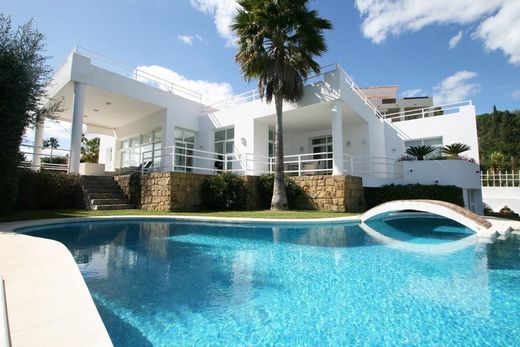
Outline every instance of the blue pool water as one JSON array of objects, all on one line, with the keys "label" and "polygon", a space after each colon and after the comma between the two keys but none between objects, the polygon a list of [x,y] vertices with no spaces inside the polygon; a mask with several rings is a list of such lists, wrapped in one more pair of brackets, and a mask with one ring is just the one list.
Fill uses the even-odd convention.
[{"label": "blue pool water", "polygon": [[28,234],[58,240],[69,248],[79,266],[115,346],[142,346],[269,345],[292,346],[356,345],[365,346],[405,345],[442,346],[520,346],[520,238],[514,236],[506,241],[498,241],[491,245],[478,243],[470,231],[446,219],[416,217],[373,221],[363,228],[356,224],[216,224],[173,221],[128,221],[63,224],[23,230]]}]

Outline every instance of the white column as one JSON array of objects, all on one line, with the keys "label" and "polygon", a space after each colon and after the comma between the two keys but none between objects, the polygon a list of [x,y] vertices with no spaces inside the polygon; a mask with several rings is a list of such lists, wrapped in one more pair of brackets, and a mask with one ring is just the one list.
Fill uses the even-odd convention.
[{"label": "white column", "polygon": [[167,108],[164,112],[164,116],[162,128],[162,146],[161,171],[165,172],[174,171],[174,150],[173,146],[175,145],[175,116],[172,108]]},{"label": "white column", "polygon": [[333,164],[333,175],[344,175],[344,158],[343,135],[343,129],[342,110],[340,102],[335,102],[332,108],[332,119],[331,124],[332,130]]},{"label": "white column", "polygon": [[79,173],[80,160],[81,154],[81,145],[83,125],[84,108],[86,89],[85,83],[75,82],[74,87],[73,106],[71,136],[71,147],[69,168],[69,172],[74,173]]},{"label": "white column", "polygon": [[43,149],[42,150],[43,144],[43,137],[44,125],[44,121],[42,121],[37,125],[35,125],[34,130],[34,144],[32,164],[32,170],[36,171],[40,170],[41,164],[41,160]]}]

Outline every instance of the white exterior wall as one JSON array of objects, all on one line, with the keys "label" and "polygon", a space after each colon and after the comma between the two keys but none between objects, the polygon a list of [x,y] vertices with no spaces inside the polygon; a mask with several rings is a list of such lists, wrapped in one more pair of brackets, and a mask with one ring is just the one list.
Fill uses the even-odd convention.
[{"label": "white exterior wall", "polygon": [[[405,140],[429,138],[442,136],[444,145],[455,143],[464,143],[472,148],[468,151],[461,154],[474,159],[478,164],[479,160],[479,150],[474,106],[470,105],[468,106],[462,106],[459,113],[398,122],[392,124],[403,136]],[[404,142],[400,149],[401,155],[404,154]],[[396,146],[393,141],[391,147]]]},{"label": "white exterior wall", "polygon": [[516,213],[520,213],[520,187],[482,187],[482,192],[484,204],[489,206],[494,212],[499,212],[502,207],[507,206]]}]

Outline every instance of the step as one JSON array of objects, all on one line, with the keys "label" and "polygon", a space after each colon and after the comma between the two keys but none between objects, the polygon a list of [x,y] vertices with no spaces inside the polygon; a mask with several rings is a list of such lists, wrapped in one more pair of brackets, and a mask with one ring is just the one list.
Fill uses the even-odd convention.
[{"label": "step", "polygon": [[111,204],[109,205],[94,205],[92,206],[92,210],[115,210],[130,209],[134,208],[132,204]]},{"label": "step", "polygon": [[112,198],[91,199],[90,200],[90,204],[91,206],[96,205],[103,205],[122,204],[128,204],[128,203],[127,199],[123,198],[114,198],[110,197]]},{"label": "step", "polygon": [[86,197],[90,200],[97,199],[126,199],[126,196],[120,191],[118,192],[109,192],[111,193],[104,192],[100,192],[88,193]]},{"label": "step", "polygon": [[84,187],[85,192],[89,195],[93,193],[121,193],[121,191],[119,187],[106,187],[90,188],[86,188]]},{"label": "step", "polygon": [[95,185],[90,186],[86,185],[83,185],[83,190],[88,191],[95,192],[99,192],[99,190],[120,190],[120,187],[116,185],[112,186],[112,185]]},{"label": "step", "polygon": [[81,179],[82,182],[87,183],[108,182],[115,182],[114,178],[113,177],[101,176],[82,176]]}]

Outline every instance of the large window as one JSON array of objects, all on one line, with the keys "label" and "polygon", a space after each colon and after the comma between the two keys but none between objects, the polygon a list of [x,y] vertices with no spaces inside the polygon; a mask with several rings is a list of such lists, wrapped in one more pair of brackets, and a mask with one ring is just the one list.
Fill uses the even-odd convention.
[{"label": "large window", "polygon": [[124,140],[120,142],[121,163],[121,167],[136,167],[140,165],[144,157],[144,162],[149,161],[151,166],[156,167],[160,167],[161,163],[161,129],[156,129],[148,133],[135,136]]},{"label": "large window", "polygon": [[193,151],[195,147],[195,139],[196,133],[192,131],[180,128],[175,128],[175,171],[179,171],[190,172],[193,170],[194,159],[193,158]]},{"label": "large window", "polygon": [[430,145],[434,147],[435,147],[435,151],[424,158],[430,159],[428,158],[430,158],[438,156],[441,154],[441,149],[443,146],[443,141],[442,137],[436,137],[434,138],[429,138],[417,139],[406,141],[405,142],[405,148],[408,148],[413,146],[426,145]]},{"label": "large window", "polygon": [[228,161],[227,165],[227,170],[232,169],[232,162],[228,162],[231,160],[233,160],[234,146],[234,128],[228,128],[230,129],[220,130],[215,132],[214,147],[214,151],[222,156],[222,158],[215,158],[218,159],[222,159],[227,158]]}]

